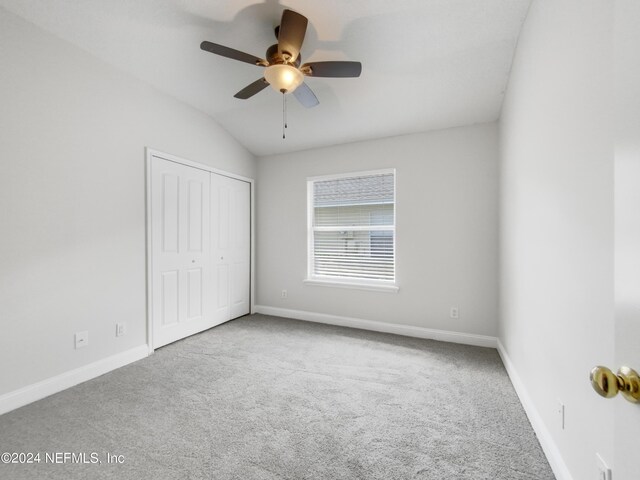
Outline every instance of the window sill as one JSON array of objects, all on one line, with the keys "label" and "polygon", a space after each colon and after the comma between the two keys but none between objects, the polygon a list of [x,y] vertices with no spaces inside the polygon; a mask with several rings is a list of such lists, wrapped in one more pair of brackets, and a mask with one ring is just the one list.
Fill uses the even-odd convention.
[{"label": "window sill", "polygon": [[378,291],[390,293],[398,293],[399,287],[393,284],[382,284],[351,281],[328,280],[313,278],[308,278],[303,280],[303,284],[316,286],[342,288],[372,291]]}]

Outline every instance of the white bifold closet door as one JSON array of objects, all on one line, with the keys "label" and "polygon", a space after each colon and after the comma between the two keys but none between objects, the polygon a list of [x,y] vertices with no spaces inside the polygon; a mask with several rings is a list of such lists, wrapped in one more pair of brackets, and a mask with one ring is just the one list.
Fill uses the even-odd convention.
[{"label": "white bifold closet door", "polygon": [[159,347],[248,313],[250,308],[250,184],[154,156],[151,161],[151,278],[153,348]]},{"label": "white bifold closet door", "polygon": [[211,174],[211,216],[213,228],[211,238],[213,262],[215,266],[214,279],[216,290],[214,298],[214,316],[222,321],[250,313],[250,240],[251,236],[250,225],[250,183],[219,175]]}]

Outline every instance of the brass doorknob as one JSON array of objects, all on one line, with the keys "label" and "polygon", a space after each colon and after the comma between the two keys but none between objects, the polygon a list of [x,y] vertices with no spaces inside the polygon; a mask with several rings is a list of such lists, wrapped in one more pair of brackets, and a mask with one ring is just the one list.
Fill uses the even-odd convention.
[{"label": "brass doorknob", "polygon": [[602,366],[597,366],[590,372],[590,378],[593,389],[600,395],[606,398],[611,398],[616,396],[619,392],[629,401],[635,403],[640,403],[640,378],[637,372],[629,367],[622,366],[615,375],[609,368]]}]

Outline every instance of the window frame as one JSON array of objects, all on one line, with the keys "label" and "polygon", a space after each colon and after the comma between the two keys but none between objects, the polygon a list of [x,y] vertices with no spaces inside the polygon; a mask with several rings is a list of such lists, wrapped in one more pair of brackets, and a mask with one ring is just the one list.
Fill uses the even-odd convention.
[{"label": "window frame", "polygon": [[[399,291],[397,283],[397,259],[396,255],[397,245],[397,177],[395,168],[383,169],[343,173],[309,177],[307,179],[307,267],[306,278],[302,281],[308,285],[354,289],[395,293]],[[393,174],[393,225],[391,229],[383,228],[393,232],[393,258],[394,280],[384,280],[334,277],[327,275],[315,275],[314,270],[315,261],[314,240],[314,231],[323,231],[323,227],[314,227],[315,212],[314,207],[314,182],[383,174]],[[367,228],[358,227],[357,230],[372,230],[368,224]]]}]

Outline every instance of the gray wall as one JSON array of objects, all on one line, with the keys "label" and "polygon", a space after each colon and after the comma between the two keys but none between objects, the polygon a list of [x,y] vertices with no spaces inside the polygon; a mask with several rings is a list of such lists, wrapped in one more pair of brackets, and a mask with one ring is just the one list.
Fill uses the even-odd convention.
[{"label": "gray wall", "polygon": [[[145,146],[250,177],[255,176],[255,159],[211,119],[94,59],[84,52],[0,9],[0,199],[0,326],[0,395],[146,343],[145,256]],[[89,330],[89,346],[74,351],[74,332]],[[115,338],[115,323],[126,321],[128,330],[125,337]]]},{"label": "gray wall", "polygon": [[[534,1],[521,35],[503,108],[501,126],[501,341],[530,397],[529,408],[536,411],[544,428],[575,479],[596,478],[595,453],[599,452],[612,465],[612,406],[594,394],[588,380],[589,369],[598,364],[610,365],[613,358],[613,152],[611,125],[612,91],[612,3],[595,0],[562,0],[553,2]],[[566,405],[566,426],[562,431],[558,408],[559,399]]]},{"label": "gray wall", "polygon": [[[498,273],[498,132],[496,124],[492,123],[428,133],[411,135],[259,158],[257,192],[257,304],[267,306],[430,328],[493,336],[497,334]],[[305,285],[307,261],[306,179],[311,176],[371,170],[396,167],[397,198],[397,280],[400,290],[397,294]],[[460,319],[449,319],[449,308],[454,305],[460,306]],[[281,299],[282,289],[288,290],[288,298]]]}]

